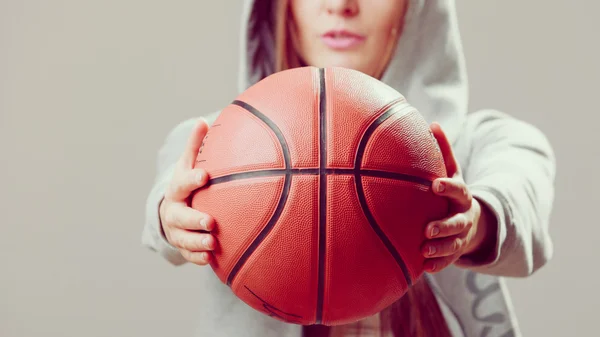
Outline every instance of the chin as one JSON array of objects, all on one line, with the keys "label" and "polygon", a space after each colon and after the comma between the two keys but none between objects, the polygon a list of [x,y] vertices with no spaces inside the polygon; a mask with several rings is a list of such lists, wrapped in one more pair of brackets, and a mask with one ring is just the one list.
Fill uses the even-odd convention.
[{"label": "chin", "polygon": [[369,73],[369,68],[361,61],[351,57],[342,57],[336,56],[338,57],[330,57],[321,59],[318,63],[319,63],[321,67],[341,67],[360,71],[365,73]]}]

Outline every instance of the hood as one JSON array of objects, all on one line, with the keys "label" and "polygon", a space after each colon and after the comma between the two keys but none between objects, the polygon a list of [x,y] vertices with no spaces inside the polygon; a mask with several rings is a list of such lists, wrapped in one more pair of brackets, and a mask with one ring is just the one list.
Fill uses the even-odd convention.
[{"label": "hood", "polygon": [[[468,101],[468,85],[463,52],[456,15],[455,0],[408,0],[408,7],[401,35],[392,59],[380,80],[397,90],[417,109],[429,123],[436,121],[441,125],[449,139],[454,142],[466,117]],[[241,92],[274,72],[274,21],[271,14],[276,0],[245,0],[242,14],[240,59],[238,88]]]}]

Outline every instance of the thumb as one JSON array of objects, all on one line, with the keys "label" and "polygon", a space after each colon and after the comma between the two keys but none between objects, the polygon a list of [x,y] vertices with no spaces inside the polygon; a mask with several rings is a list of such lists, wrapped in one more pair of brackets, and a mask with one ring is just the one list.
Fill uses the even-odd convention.
[{"label": "thumb", "polygon": [[437,122],[433,122],[430,126],[432,132],[439,145],[445,164],[448,177],[452,177],[460,173],[460,167],[453,153],[452,147],[446,135],[443,131],[441,127]]},{"label": "thumb", "polygon": [[183,165],[187,168],[192,169],[194,168],[194,164],[198,154],[200,148],[208,131],[209,127],[207,122],[205,118],[200,117],[191,134],[187,142],[185,150],[182,156]]}]

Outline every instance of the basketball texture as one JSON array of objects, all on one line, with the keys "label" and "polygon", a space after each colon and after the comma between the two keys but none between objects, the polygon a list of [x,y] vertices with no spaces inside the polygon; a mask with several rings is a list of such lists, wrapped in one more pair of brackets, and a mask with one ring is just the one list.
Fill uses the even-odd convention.
[{"label": "basketball texture", "polygon": [[443,158],[425,120],[398,92],[380,81],[357,71],[341,68],[302,67],[273,74],[246,90],[222,111],[207,133],[197,158],[196,166],[207,170],[210,180],[205,187],[196,191],[191,200],[192,207],[212,215],[216,222],[215,236],[217,244],[211,264],[215,273],[242,300],[253,308],[287,323],[336,325],[352,322],[377,313],[400,298],[422,274],[423,257],[420,252],[426,223],[447,216],[448,203],[431,191],[431,180],[446,175]]}]

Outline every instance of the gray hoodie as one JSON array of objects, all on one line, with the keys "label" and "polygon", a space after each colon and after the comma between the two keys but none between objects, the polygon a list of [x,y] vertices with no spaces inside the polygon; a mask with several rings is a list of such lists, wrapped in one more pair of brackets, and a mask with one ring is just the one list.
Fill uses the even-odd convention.
[{"label": "gray hoodie", "polygon": [[[488,261],[469,261],[464,259],[436,274],[426,276],[431,285],[454,336],[477,337],[504,337],[521,336],[503,277],[526,277],[542,267],[552,256],[553,248],[548,227],[554,196],[555,158],[549,141],[537,128],[500,111],[485,110],[468,113],[468,85],[454,2],[450,0],[410,0],[404,28],[394,57],[381,80],[405,96],[410,104],[418,109],[428,122],[438,121],[452,142],[454,151],[473,196],[492,210],[498,222],[497,242],[493,256]],[[201,268],[198,290],[203,300],[199,310],[198,336],[239,337],[301,337],[301,326],[281,322],[256,311],[237,298],[216,276],[209,267]],[[239,88],[240,92],[273,72],[273,22],[268,12],[273,0],[246,0],[242,20]],[[158,154],[156,181],[147,198],[146,217],[142,238],[143,243],[176,266],[186,262],[175,248],[167,242],[161,231],[158,207],[173,171],[173,165],[180,156],[196,119],[190,119],[172,128]],[[218,115],[218,111],[203,116],[211,124]]]}]

